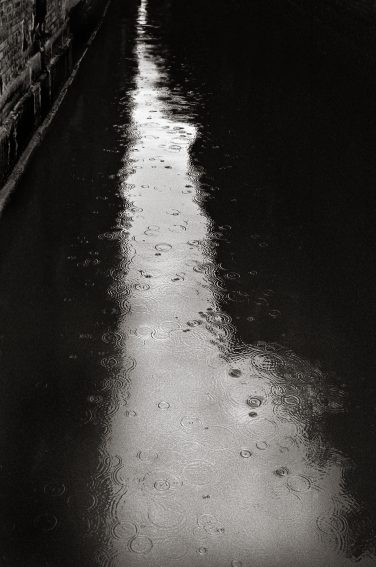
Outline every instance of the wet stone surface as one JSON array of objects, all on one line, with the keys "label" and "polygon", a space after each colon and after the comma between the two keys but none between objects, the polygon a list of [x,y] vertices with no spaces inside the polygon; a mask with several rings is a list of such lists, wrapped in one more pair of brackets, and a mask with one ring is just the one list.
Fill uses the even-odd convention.
[{"label": "wet stone surface", "polygon": [[[374,134],[366,100],[353,121],[347,110],[353,95],[340,90],[346,74],[317,51],[276,8],[256,9],[256,3],[234,3],[242,13],[235,15],[218,0],[215,26],[203,1],[199,10],[186,10],[187,3],[113,0],[109,13],[60,112],[0,219],[0,358],[1,373],[0,564],[9,567],[201,567],[335,567],[375,565],[374,419],[375,395],[369,352],[370,323],[368,295],[372,279],[367,242],[368,210],[354,194],[374,184],[374,170],[356,126],[367,122],[370,139]],[[325,116],[331,125],[331,145],[323,139],[321,128]],[[347,210],[339,194],[347,194]]]}]

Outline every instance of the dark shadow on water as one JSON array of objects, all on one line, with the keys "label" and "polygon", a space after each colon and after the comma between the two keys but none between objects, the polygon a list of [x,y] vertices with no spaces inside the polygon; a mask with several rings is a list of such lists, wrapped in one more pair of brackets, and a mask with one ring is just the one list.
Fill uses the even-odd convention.
[{"label": "dark shadow on water", "polygon": [[172,90],[183,92],[196,118],[199,133],[191,151],[192,162],[201,170],[202,206],[213,222],[213,232],[217,234],[216,262],[222,268],[221,283],[226,290],[221,305],[236,325],[238,340],[248,345],[261,341],[279,343],[318,365],[328,373],[333,384],[342,385],[347,399],[346,412],[327,419],[324,431],[331,444],[348,457],[351,463],[345,479],[347,491],[359,501],[359,509],[350,520],[356,531],[348,542],[348,554],[358,557],[374,545],[376,524],[372,448],[375,444],[374,329],[375,312],[374,289],[374,189],[376,181],[374,150],[376,143],[375,85],[365,64],[363,70],[350,48],[347,52],[313,20],[294,11],[287,2],[194,2],[189,4],[172,1],[149,3],[149,18],[159,31]]},{"label": "dark shadow on water", "polygon": [[[91,566],[105,563],[108,551],[103,540],[105,511],[111,499],[111,484],[106,479],[107,462],[100,452],[101,441],[108,435],[108,415],[114,402],[109,382],[116,380],[110,363],[117,355],[117,348],[110,336],[121,315],[118,303],[108,295],[112,269],[119,264],[119,242],[111,236],[116,231],[120,200],[117,175],[132,134],[129,128],[118,129],[119,123],[128,126],[131,109],[127,97],[137,68],[132,58],[135,10],[138,4],[115,2],[100,33],[42,147],[38,152],[8,205],[0,226],[0,317],[1,321],[0,340],[2,389],[1,414],[1,564],[8,567]],[[92,501],[95,482],[97,502]]]}]

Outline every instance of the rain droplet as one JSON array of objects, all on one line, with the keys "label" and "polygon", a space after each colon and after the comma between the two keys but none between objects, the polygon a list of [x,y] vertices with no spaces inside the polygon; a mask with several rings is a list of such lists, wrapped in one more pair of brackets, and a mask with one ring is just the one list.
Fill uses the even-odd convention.
[{"label": "rain droplet", "polygon": [[182,427],[188,431],[195,431],[199,430],[203,428],[203,425],[199,417],[196,417],[186,416],[181,419],[180,423],[181,423]]},{"label": "rain droplet", "polygon": [[238,560],[233,560],[231,563],[231,567],[242,567],[243,565],[242,561]]},{"label": "rain droplet", "polygon": [[202,321],[198,320],[192,320],[187,322],[187,325],[191,327],[194,327],[202,325]]},{"label": "rain droplet", "polygon": [[133,410],[126,410],[126,416],[132,417],[136,417],[138,413]]},{"label": "rain droplet", "polygon": [[198,526],[204,530],[210,535],[216,535],[223,534],[225,530],[221,525],[217,518],[211,514],[203,514],[198,518],[197,522]]},{"label": "rain droplet", "polygon": [[252,456],[252,452],[249,450],[241,450],[240,452],[240,456],[243,458],[250,458]]},{"label": "rain droplet", "polygon": [[258,416],[257,412],[253,411],[250,411],[248,415],[253,418],[253,417],[257,417]]},{"label": "rain droplet", "polygon": [[283,397],[283,400],[286,404],[291,405],[300,405],[301,401],[299,397],[294,395],[288,395]]},{"label": "rain droplet", "polygon": [[141,461],[149,463],[156,461],[158,458],[158,453],[152,450],[146,450],[137,452],[137,456]]},{"label": "rain droplet", "polygon": [[150,285],[149,285],[145,283],[138,283],[136,284],[135,285],[135,289],[139,291],[146,291],[150,289]]},{"label": "rain droplet", "polygon": [[277,469],[274,472],[275,475],[280,477],[284,477],[288,475],[289,473],[289,469],[286,467],[281,467]]},{"label": "rain droplet", "polygon": [[256,447],[260,450],[263,450],[267,449],[268,445],[268,443],[264,441],[261,441],[256,443]]},{"label": "rain droplet", "polygon": [[249,397],[247,400],[247,405],[253,408],[256,408],[261,406],[262,402],[259,398],[255,397]]},{"label": "rain droplet", "polygon": [[228,279],[235,279],[240,278],[240,274],[236,272],[229,272],[224,276]]},{"label": "rain droplet", "polygon": [[174,225],[170,227],[169,226],[169,231],[174,233],[178,233],[186,231],[186,227],[183,225]]},{"label": "rain droplet", "polygon": [[292,475],[289,479],[287,483],[287,485],[292,491],[299,492],[308,492],[310,489],[312,484],[309,478],[306,477],[302,475]]},{"label": "rain droplet", "polygon": [[209,550],[205,547],[201,547],[198,549],[198,553],[201,555],[203,555],[207,553],[208,551]]},{"label": "rain droplet", "polygon": [[161,409],[166,409],[170,408],[170,404],[169,403],[165,401],[161,401],[160,403],[159,401],[158,407]]},{"label": "rain droplet", "polygon": [[281,313],[279,310],[275,309],[276,310],[272,310],[269,312],[269,316],[274,319],[278,319],[276,318],[280,317]]},{"label": "rain droplet", "polygon": [[168,480],[166,479],[161,479],[163,480],[159,480],[155,481],[154,486],[154,488],[158,491],[162,492],[166,491],[170,489],[170,484]]},{"label": "rain droplet", "polygon": [[155,246],[155,249],[161,252],[165,252],[169,251],[172,247],[170,244],[166,243],[160,243]]},{"label": "rain droplet", "polygon": [[229,375],[233,377],[240,377],[242,373],[240,369],[234,368],[229,371]]},{"label": "rain droplet", "polygon": [[151,539],[146,536],[142,535],[137,535],[132,538],[129,543],[129,548],[132,552],[140,554],[145,554],[150,552],[153,547],[153,543]]},{"label": "rain droplet", "polygon": [[44,488],[44,492],[46,495],[53,496],[61,496],[65,493],[66,489],[65,485],[62,483],[51,483],[53,482],[46,484]]}]

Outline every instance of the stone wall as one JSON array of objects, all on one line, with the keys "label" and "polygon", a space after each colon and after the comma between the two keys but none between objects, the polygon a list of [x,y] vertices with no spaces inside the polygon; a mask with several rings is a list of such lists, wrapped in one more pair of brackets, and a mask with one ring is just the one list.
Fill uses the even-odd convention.
[{"label": "stone wall", "polygon": [[79,53],[79,45],[83,43],[105,5],[107,0],[0,0],[0,187],[5,181],[38,125],[48,113],[62,86],[71,73],[75,58]]}]

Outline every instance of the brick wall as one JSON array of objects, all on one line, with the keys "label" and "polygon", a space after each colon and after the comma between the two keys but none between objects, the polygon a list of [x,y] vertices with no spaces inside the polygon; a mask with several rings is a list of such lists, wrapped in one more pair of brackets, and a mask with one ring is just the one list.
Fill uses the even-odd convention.
[{"label": "brick wall", "polygon": [[33,4],[32,0],[0,0],[0,93],[1,95],[11,81],[17,76],[24,66],[27,59],[31,41],[31,35],[33,27]]},{"label": "brick wall", "polygon": [[49,112],[64,83],[70,75],[75,58],[80,55],[80,51],[106,4],[107,0],[0,0],[0,187],[6,180],[36,128]]},{"label": "brick wall", "polygon": [[0,97],[25,68],[29,59],[38,49],[38,35],[42,30],[46,37],[55,35],[64,23],[65,13],[65,0],[0,0]]}]

